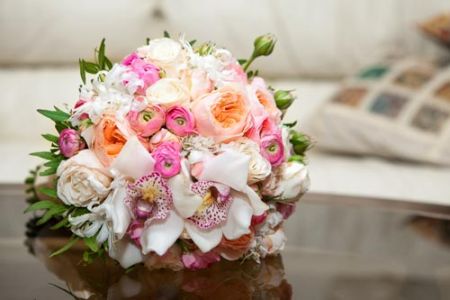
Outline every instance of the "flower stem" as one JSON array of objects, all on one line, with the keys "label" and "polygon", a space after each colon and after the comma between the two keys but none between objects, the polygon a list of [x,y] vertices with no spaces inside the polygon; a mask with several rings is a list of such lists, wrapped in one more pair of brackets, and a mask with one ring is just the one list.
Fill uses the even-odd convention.
[{"label": "flower stem", "polygon": [[252,55],[246,62],[243,67],[243,69],[246,73],[251,64],[256,58],[253,54]]}]

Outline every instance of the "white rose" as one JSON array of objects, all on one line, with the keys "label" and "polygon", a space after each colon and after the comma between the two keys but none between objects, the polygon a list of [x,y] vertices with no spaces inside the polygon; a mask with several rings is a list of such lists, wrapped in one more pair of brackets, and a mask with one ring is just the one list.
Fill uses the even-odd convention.
[{"label": "white rose", "polygon": [[68,160],[61,163],[57,171],[57,175],[59,178],[57,182],[57,190],[58,198],[62,200],[65,204],[81,207],[85,207],[92,203],[97,203],[106,198],[110,191],[109,187],[111,183],[111,178],[107,176],[104,168],[95,155],[91,150],[83,150]]},{"label": "white rose", "polygon": [[185,59],[182,47],[180,43],[176,41],[169,38],[163,38],[159,39],[155,39],[150,41],[149,45],[138,48],[137,52],[139,56],[144,58],[147,61],[154,64],[162,69],[167,73],[171,74],[169,73],[177,72],[180,66],[184,63]]},{"label": "white rose", "polygon": [[240,152],[249,156],[250,158],[248,173],[248,184],[250,185],[261,181],[268,177],[271,173],[271,165],[260,153],[259,147],[256,143],[249,139],[241,138],[234,142],[229,143],[224,145],[224,147],[231,147],[236,150]]},{"label": "white rose", "polygon": [[169,106],[177,104],[185,104],[190,101],[190,94],[188,90],[184,84],[180,80],[172,78],[164,78],[159,80],[148,88],[146,91],[146,96],[148,100],[151,104],[157,104],[165,106]]},{"label": "white rose", "polygon": [[295,198],[297,198],[301,195],[305,193],[309,188],[310,183],[309,174],[307,169],[305,165],[298,162],[287,162],[281,165],[280,178],[278,184],[278,190],[281,192],[280,195],[283,200],[299,200]]}]

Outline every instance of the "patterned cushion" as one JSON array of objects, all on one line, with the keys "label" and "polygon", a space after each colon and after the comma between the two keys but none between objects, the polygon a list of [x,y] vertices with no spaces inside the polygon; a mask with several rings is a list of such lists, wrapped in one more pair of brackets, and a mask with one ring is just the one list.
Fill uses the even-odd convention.
[{"label": "patterned cushion", "polygon": [[313,133],[318,141],[318,146],[326,149],[363,154],[369,154],[442,164],[450,164],[450,67],[439,66],[430,62],[413,59],[407,59],[393,63],[383,63],[367,68],[355,76],[347,79],[335,95],[322,106],[314,122]]}]

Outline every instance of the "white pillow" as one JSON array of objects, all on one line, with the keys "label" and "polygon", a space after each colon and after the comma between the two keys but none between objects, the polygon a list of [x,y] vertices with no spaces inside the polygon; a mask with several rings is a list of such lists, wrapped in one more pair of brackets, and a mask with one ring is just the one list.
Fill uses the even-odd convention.
[{"label": "white pillow", "polygon": [[392,64],[382,64],[367,69],[356,76],[345,81],[341,89],[327,102],[320,108],[314,120],[313,133],[318,147],[331,150],[361,154],[372,154],[388,157],[450,165],[450,67],[440,68],[431,63],[414,59],[408,59]]}]

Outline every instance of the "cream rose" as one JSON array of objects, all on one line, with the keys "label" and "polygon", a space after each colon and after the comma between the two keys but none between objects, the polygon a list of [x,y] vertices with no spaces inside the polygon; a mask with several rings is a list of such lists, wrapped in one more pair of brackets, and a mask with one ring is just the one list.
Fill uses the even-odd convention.
[{"label": "cream rose", "polygon": [[62,200],[65,204],[81,207],[85,207],[92,203],[99,202],[106,198],[110,191],[109,187],[111,183],[111,179],[107,174],[104,168],[92,150],[83,150],[68,160],[61,163],[57,171],[57,175],[59,178],[57,184],[57,190],[58,198]]},{"label": "cream rose", "polygon": [[181,44],[176,41],[169,38],[162,38],[156,39],[150,41],[149,45],[142,47],[137,50],[138,55],[143,58],[148,62],[152,63],[164,70],[167,73],[177,72],[183,63],[185,54],[184,56],[183,50]]},{"label": "cream rose", "polygon": [[168,107],[176,104],[179,105],[187,104],[190,100],[190,95],[189,91],[183,83],[183,82],[177,79],[171,78],[165,78],[158,81],[146,90],[146,96],[148,100],[151,104],[156,104]]},{"label": "cream rose", "polygon": [[281,193],[281,198],[286,201],[293,200],[297,200],[296,198],[305,193],[309,188],[310,183],[308,170],[305,165],[297,162],[286,162],[281,166],[280,179],[278,183],[279,184],[278,188]]},{"label": "cream rose", "polygon": [[224,144],[223,148],[230,147],[240,152],[249,156],[250,158],[248,174],[248,184],[250,185],[261,181],[268,177],[271,173],[271,165],[260,153],[259,147],[256,143],[249,139],[241,138],[237,140],[228,144]]}]

